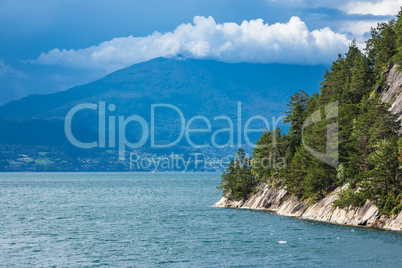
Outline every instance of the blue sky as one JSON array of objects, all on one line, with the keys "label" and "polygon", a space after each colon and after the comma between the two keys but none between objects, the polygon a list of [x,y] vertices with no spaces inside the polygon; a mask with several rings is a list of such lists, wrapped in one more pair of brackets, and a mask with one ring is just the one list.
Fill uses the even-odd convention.
[{"label": "blue sky", "polygon": [[157,1],[117,0],[113,1],[95,0],[46,1],[42,0],[1,0],[0,8],[0,104],[32,94],[41,94],[54,92],[97,79],[117,69],[156,57],[180,54],[193,58],[205,58],[231,62],[245,61],[250,62],[300,64],[329,64],[341,52],[345,52],[350,41],[355,38],[362,47],[370,29],[378,22],[394,18],[402,4],[402,0],[359,1],[353,0],[342,1],[282,0],[196,0],[169,0]]}]

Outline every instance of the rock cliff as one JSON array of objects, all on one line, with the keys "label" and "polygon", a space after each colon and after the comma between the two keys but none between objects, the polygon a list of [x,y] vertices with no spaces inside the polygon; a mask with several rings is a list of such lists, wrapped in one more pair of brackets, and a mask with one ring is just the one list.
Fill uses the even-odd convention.
[{"label": "rock cliff", "polygon": [[234,201],[224,197],[214,205],[214,207],[231,208],[248,209],[265,210],[274,211],[281,215],[298,217],[302,219],[306,219],[347,225],[364,226],[379,228],[397,231],[402,231],[402,213],[390,218],[385,216],[380,216],[378,209],[372,202],[368,201],[360,208],[353,208],[341,209],[333,206],[333,202],[338,198],[338,194],[341,189],[337,189],[320,201],[311,205],[307,200],[301,201],[297,197],[290,194],[285,190],[280,188],[271,187],[267,184],[262,184],[258,189],[257,193],[246,200],[240,201]]},{"label": "rock cliff", "polygon": [[[374,227],[398,231],[402,231],[402,212],[392,217],[380,216],[378,208],[372,202],[368,201],[360,208],[353,208],[341,209],[333,206],[333,202],[338,198],[338,194],[341,189],[339,188],[335,190],[319,202],[312,204],[305,200],[300,200],[295,196],[290,195],[286,190],[279,188],[271,187],[267,184],[263,184],[258,188],[258,192],[247,200],[239,201],[234,201],[224,197],[213,206],[217,207],[234,208],[264,210],[274,211],[281,215],[293,216],[305,219],[321,221],[339,224]],[[400,73],[392,63],[384,74],[385,81],[382,86],[378,86],[374,91],[379,94],[382,101],[391,104],[390,111],[395,114],[398,114],[402,125],[402,71]],[[402,134],[402,127],[399,133]]]},{"label": "rock cliff", "polygon": [[[402,91],[402,73],[397,70],[395,65],[391,64],[389,67],[388,71],[384,73],[385,78],[385,82],[383,86],[378,87],[376,90],[380,95],[382,101],[391,104],[390,111],[395,114],[399,114],[399,118],[402,124],[402,94],[400,94]],[[399,134],[402,134],[402,127],[401,129]]]}]

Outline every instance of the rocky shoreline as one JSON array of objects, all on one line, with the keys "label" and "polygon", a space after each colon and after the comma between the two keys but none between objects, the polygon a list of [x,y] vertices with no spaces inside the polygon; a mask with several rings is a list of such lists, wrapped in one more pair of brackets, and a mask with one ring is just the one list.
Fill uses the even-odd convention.
[{"label": "rocky shoreline", "polygon": [[306,200],[302,201],[295,196],[291,195],[284,189],[272,187],[267,184],[262,184],[255,195],[246,200],[240,201],[234,201],[224,197],[218,202],[213,207],[244,209],[265,210],[274,211],[280,215],[297,217],[303,219],[313,220],[338,224],[378,228],[396,231],[402,231],[402,212],[392,217],[380,216],[378,208],[370,201],[366,201],[363,207],[359,208],[353,208],[341,209],[333,206],[333,202],[338,198],[338,193],[342,189],[338,188],[317,203],[311,204]]}]

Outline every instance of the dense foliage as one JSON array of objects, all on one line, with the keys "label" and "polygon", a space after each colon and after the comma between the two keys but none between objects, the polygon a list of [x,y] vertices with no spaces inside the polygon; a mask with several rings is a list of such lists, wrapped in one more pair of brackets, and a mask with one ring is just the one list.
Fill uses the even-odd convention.
[{"label": "dense foliage", "polygon": [[223,194],[229,196],[234,200],[239,200],[247,198],[250,195],[257,184],[255,177],[251,172],[250,159],[246,157],[244,150],[240,148],[235,157],[230,163],[222,176],[222,182],[218,189],[223,190]]},{"label": "dense foliage", "polygon": [[[371,38],[366,42],[365,54],[360,51],[355,42],[350,45],[349,50],[344,56],[340,55],[324,75],[319,94],[308,95],[303,91],[296,92],[291,98],[285,120],[291,126],[288,134],[284,134],[278,129],[264,133],[258,142],[251,160],[241,155],[245,153],[242,149],[222,177],[221,189],[234,199],[238,200],[249,196],[258,182],[270,182],[281,180],[288,191],[304,199],[319,200],[337,187],[343,187],[335,205],[342,207],[361,206],[368,200],[374,201],[380,209],[380,213],[389,215],[399,213],[402,207],[402,184],[400,163],[402,159],[402,142],[398,134],[400,126],[397,117],[388,111],[389,105],[381,102],[377,92],[378,88],[384,88],[384,74],[393,64],[402,69],[402,10],[398,16],[397,21],[393,20],[387,23],[380,23],[371,30]],[[330,152],[327,156],[336,165],[312,155],[308,148],[323,154]],[[327,139],[328,126],[336,124],[338,130],[333,139]],[[335,116],[328,116],[328,105],[335,103],[337,108]],[[245,162],[251,163],[251,167],[246,165],[246,170],[236,167]],[[246,190],[238,186],[243,184],[247,186]],[[308,120],[312,120],[310,124],[305,124]]]}]

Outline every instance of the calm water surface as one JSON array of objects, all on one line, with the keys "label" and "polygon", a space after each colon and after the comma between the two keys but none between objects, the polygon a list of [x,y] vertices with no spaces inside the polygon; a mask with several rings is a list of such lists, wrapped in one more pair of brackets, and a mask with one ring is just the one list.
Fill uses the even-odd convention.
[{"label": "calm water surface", "polygon": [[220,174],[166,173],[162,174],[136,173],[1,173],[0,178],[0,267],[58,266],[63,267],[89,266],[156,267],[297,267],[303,266],[350,267],[402,267],[402,233],[320,223],[279,216],[268,212],[214,208],[210,207],[221,197],[216,188],[220,180]]}]

